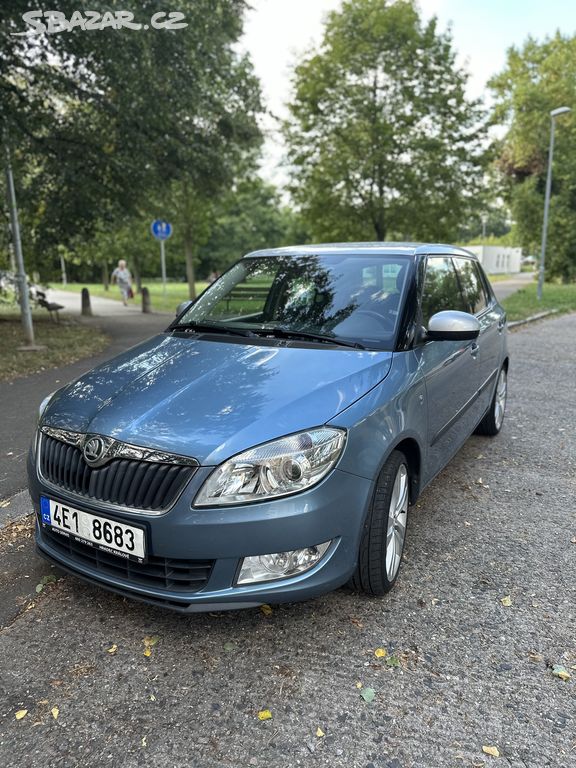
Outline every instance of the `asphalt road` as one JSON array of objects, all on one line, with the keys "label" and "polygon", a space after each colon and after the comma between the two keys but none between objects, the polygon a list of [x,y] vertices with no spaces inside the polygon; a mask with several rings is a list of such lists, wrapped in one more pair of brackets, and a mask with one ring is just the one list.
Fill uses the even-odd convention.
[{"label": "asphalt road", "polygon": [[[12,600],[0,633],[0,764],[7,766],[203,768],[326,766],[333,768],[443,768],[500,765],[515,768],[573,768],[576,764],[576,567],[574,395],[575,346],[565,341],[576,337],[576,314],[526,326],[510,336],[512,356],[509,407],[503,431],[496,439],[473,437],[423,495],[411,514],[406,557],[397,587],[385,600],[370,600],[342,590],[314,601],[277,608],[267,617],[260,610],[184,617],[126,601],[67,576],[34,595],[39,578],[26,529],[5,528],[0,537],[0,590]],[[573,678],[565,682],[552,674],[553,664],[563,664]],[[144,637],[159,638],[146,657]],[[371,704],[360,696],[367,687],[375,691]],[[486,755],[482,747],[497,747],[501,757]],[[258,711],[270,710],[272,718],[261,722]],[[375,657],[377,647],[387,650],[384,659]],[[42,575],[55,573],[48,565],[40,566]]]}]

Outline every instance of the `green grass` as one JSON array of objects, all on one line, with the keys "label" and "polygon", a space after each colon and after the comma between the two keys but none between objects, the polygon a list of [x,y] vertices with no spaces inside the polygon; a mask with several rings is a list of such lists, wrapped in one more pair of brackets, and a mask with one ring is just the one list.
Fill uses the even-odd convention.
[{"label": "green grass", "polygon": [[[143,280],[143,284],[150,292],[152,311],[174,313],[179,303],[188,300],[188,283],[166,283],[166,297],[164,299],[162,283]],[[91,296],[121,301],[122,297],[117,286],[111,285],[107,292],[101,283],[72,283],[65,286],[58,284],[52,284],[53,289],[64,290],[79,294],[83,287],[88,287]],[[207,287],[207,282],[196,282],[197,295]],[[141,304],[141,296],[137,295],[130,303]]]},{"label": "green grass", "polygon": [[566,285],[562,284],[548,283],[544,284],[542,301],[538,302],[536,295],[537,284],[533,283],[519,290],[508,297],[501,302],[507,313],[508,321],[521,320],[544,311],[555,309],[563,313],[576,311],[576,283]]},{"label": "green grass", "polygon": [[488,278],[491,283],[504,281],[514,279],[515,275],[507,273],[502,274],[501,272],[497,274],[488,274]]},{"label": "green grass", "polygon": [[64,319],[57,323],[50,320],[45,310],[37,310],[33,312],[33,320],[36,344],[46,348],[38,351],[19,351],[18,347],[24,345],[25,341],[18,309],[0,304],[0,381],[9,381],[20,376],[25,376],[51,368],[55,368],[95,354],[105,348],[109,340],[107,336],[94,328],[83,326],[69,319]]}]

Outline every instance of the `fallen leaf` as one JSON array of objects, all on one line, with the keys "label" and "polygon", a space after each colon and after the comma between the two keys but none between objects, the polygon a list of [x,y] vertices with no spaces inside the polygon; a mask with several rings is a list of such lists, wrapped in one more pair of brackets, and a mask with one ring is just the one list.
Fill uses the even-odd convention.
[{"label": "fallen leaf", "polygon": [[148,636],[144,637],[143,642],[147,647],[152,647],[156,645],[160,639],[159,636]]},{"label": "fallen leaf", "polygon": [[270,605],[266,604],[264,604],[260,606],[260,611],[266,616],[268,616],[272,615],[273,611]]},{"label": "fallen leaf", "polygon": [[358,618],[354,617],[352,617],[351,619],[350,617],[350,622],[359,629],[363,629],[364,625]]},{"label": "fallen leaf", "polygon": [[386,664],[391,667],[399,667],[400,665],[400,661],[396,655],[391,655],[386,658]]},{"label": "fallen leaf", "polygon": [[146,657],[150,657],[152,654],[152,650],[150,647],[146,647],[144,650],[143,655]]},{"label": "fallen leaf", "polygon": [[142,747],[146,747],[147,745],[147,737],[145,736],[143,737],[142,738],[141,743]]},{"label": "fallen leaf", "polygon": [[59,708],[58,706],[54,706],[51,710],[51,713],[54,719],[57,720],[59,715]]},{"label": "fallen leaf", "polygon": [[156,701],[156,698],[154,694],[150,694],[150,700],[152,701]]},{"label": "fallen leaf", "polygon": [[378,658],[382,658],[386,657],[387,653],[386,649],[382,648],[378,648],[374,651],[374,655]]},{"label": "fallen leaf", "polygon": [[571,679],[571,675],[568,671],[564,665],[555,664],[552,669],[552,674],[564,681],[567,681]]},{"label": "fallen leaf", "polygon": [[15,714],[15,716],[16,720],[20,720],[26,716],[29,710],[25,709],[21,709],[23,710],[18,710]]},{"label": "fallen leaf", "polygon": [[107,652],[112,655],[116,653],[118,648],[117,644],[113,644],[110,648],[107,649]]},{"label": "fallen leaf", "polygon": [[482,751],[486,754],[496,757],[500,757],[500,752],[496,746],[482,746]]},{"label": "fallen leaf", "polygon": [[360,695],[366,703],[370,703],[374,700],[375,696],[375,692],[373,688],[369,687],[361,690]]},{"label": "fallen leaf", "polygon": [[505,607],[510,607],[512,604],[511,596],[509,595],[508,595],[500,599],[501,604]]},{"label": "fallen leaf", "polygon": [[361,689],[363,686],[363,684],[359,681],[355,683],[357,689]]},{"label": "fallen leaf", "polygon": [[325,736],[325,734],[321,728],[319,726],[316,731],[316,736],[319,738],[321,738]]},{"label": "fallen leaf", "polygon": [[229,641],[225,643],[223,647],[226,652],[231,652],[235,650],[237,645],[233,642]]},{"label": "fallen leaf", "polygon": [[261,721],[265,721],[271,719],[272,719],[272,714],[270,710],[266,709],[267,710],[262,710],[258,712],[258,719]]}]

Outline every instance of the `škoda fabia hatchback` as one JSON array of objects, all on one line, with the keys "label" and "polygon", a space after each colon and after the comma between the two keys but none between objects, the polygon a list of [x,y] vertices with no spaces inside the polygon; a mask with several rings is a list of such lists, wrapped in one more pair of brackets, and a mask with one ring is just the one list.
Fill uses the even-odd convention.
[{"label": "\u0161koda fabia hatchback", "polygon": [[237,262],[192,303],[186,304],[166,331],[85,374],[44,401],[29,461],[30,489],[37,516],[37,542],[40,554],[73,574],[122,594],[183,611],[236,608],[312,598],[347,583],[371,595],[382,595],[394,585],[399,572],[410,505],[475,430],[486,435],[497,435],[503,423],[507,386],[506,319],[476,258],[464,250],[442,245],[362,243],[294,247],[253,252]]}]

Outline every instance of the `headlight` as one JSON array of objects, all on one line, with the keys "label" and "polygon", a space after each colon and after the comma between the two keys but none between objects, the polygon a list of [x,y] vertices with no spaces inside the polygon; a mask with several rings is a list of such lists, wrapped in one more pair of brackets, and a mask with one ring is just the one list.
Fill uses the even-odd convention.
[{"label": "headlight", "polygon": [[39,407],[38,415],[38,419],[41,420],[42,416],[48,405],[50,401],[56,392],[57,391],[54,391],[44,398],[41,403]]},{"label": "headlight", "polygon": [[238,504],[283,496],[307,489],[320,481],[334,467],[342,452],[345,442],[345,430],[325,427],[302,432],[258,446],[234,457],[221,465],[209,476],[196,497],[195,506],[217,506]]}]

